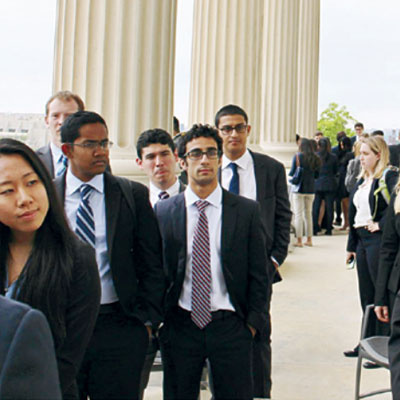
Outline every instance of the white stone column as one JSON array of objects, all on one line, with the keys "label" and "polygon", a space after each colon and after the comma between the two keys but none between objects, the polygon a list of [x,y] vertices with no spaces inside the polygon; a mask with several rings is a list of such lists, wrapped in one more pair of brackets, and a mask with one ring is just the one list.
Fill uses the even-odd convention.
[{"label": "white stone column", "polygon": [[214,124],[214,117],[217,110],[223,106],[231,103],[239,105],[247,111],[250,121],[255,118],[259,93],[258,80],[258,64],[262,25],[262,6],[263,0],[195,0],[194,9],[193,39],[189,115],[189,125],[197,122]]},{"label": "white stone column", "polygon": [[265,0],[264,17],[265,15],[261,56],[261,97],[259,115],[259,129],[256,133],[257,137],[253,138],[263,151],[279,159],[287,164],[295,152],[297,85],[298,28],[299,24],[299,0]]},{"label": "white stone column", "polygon": [[174,63],[176,12],[176,0],[58,0],[53,91],[70,89],[82,96],[88,110],[99,112],[107,122],[111,139],[115,144],[111,154],[113,173],[128,176],[141,175],[134,161],[136,157],[135,143],[142,130],[154,128],[162,128],[172,132]]},{"label": "white stone column", "polygon": [[297,103],[296,132],[302,136],[312,138],[317,129],[318,111],[318,83],[319,61],[319,45],[320,11],[320,0],[300,0],[299,34],[298,49],[298,80]]}]

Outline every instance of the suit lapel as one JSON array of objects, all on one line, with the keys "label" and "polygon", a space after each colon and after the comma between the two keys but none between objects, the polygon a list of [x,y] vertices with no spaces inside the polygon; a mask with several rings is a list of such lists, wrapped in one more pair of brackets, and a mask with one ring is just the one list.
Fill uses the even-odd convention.
[{"label": "suit lapel", "polygon": [[232,250],[232,241],[235,230],[237,217],[237,213],[236,209],[237,203],[235,196],[223,189],[222,206],[222,216],[221,239],[221,255],[224,274],[226,273],[225,266],[229,264],[228,261],[228,256]]},{"label": "suit lapel", "polygon": [[121,199],[121,191],[119,187],[118,182],[113,177],[113,176],[107,173],[104,173],[104,184],[105,198],[106,220],[107,244],[109,260],[111,261],[112,251],[112,246],[116,228],[119,213],[120,209]]},{"label": "suit lapel", "polygon": [[187,243],[186,242],[186,209],[185,198],[183,192],[175,197],[173,207],[171,211],[171,219],[172,223],[173,237],[179,238],[179,244],[178,261],[177,272],[180,273],[184,272],[186,264]]},{"label": "suit lapel", "polygon": [[65,198],[65,186],[66,172],[64,172],[64,173],[53,181],[57,193],[59,197],[59,199],[62,203],[63,207],[64,206]]},{"label": "suit lapel", "polygon": [[252,155],[254,166],[254,170],[256,182],[256,197],[257,201],[260,201],[260,199],[264,199],[266,197],[265,194],[265,182],[267,182],[266,169],[266,165],[260,161],[256,154],[249,150],[251,157]]}]

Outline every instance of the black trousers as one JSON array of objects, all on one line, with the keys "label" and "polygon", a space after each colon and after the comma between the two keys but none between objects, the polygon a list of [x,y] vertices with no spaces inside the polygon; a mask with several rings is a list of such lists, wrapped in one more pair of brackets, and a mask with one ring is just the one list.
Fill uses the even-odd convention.
[{"label": "black trousers", "polygon": [[84,357],[77,379],[81,400],[86,400],[89,396],[91,400],[102,399],[138,399],[141,372],[144,362],[149,339],[148,331],[142,322],[136,319],[126,317],[119,303],[115,303],[112,307],[101,307],[100,311],[92,337]]},{"label": "black trousers", "polygon": [[[190,312],[177,308],[173,315],[167,318],[160,336],[160,345],[163,350],[163,343],[170,343],[168,356],[172,358],[171,364],[174,368],[173,375],[176,382],[176,399],[197,400],[199,395],[201,376],[205,360],[209,360],[212,372],[215,399],[253,399],[252,376],[252,334],[244,321],[235,313],[227,311],[219,311],[213,314],[213,321],[203,329],[199,329],[192,321],[190,317]],[[163,363],[166,358],[163,354]]]},{"label": "black trousers", "polygon": [[400,293],[398,293],[395,299],[393,310],[391,317],[391,332],[388,349],[389,349],[389,360],[391,380],[391,385],[393,397],[394,400],[400,399]]},{"label": "black trousers", "polygon": [[[373,233],[364,228],[359,228],[357,231],[358,240],[356,252],[357,268],[359,291],[361,306],[364,314],[365,309],[368,304],[374,304],[375,292],[375,288],[379,264],[379,257],[382,234],[381,230]],[[389,324],[383,323],[372,317],[367,330],[367,337],[377,335],[388,335],[390,330]]]},{"label": "black trousers", "polygon": [[265,329],[258,333],[253,340],[253,396],[256,398],[271,398],[271,392],[272,383],[271,376],[271,325],[270,306],[272,291],[272,286],[268,298],[266,311],[267,323]]}]

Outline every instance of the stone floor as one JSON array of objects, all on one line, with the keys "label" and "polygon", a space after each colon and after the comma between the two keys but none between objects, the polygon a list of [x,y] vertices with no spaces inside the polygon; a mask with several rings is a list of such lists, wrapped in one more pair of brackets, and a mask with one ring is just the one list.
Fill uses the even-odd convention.
[{"label": "stone floor", "polygon": [[[354,388],[356,360],[343,357],[343,351],[350,349],[358,342],[360,330],[361,312],[358,298],[356,270],[346,270],[344,259],[345,255],[346,234],[335,230],[333,236],[319,236],[314,239],[314,247],[295,248],[289,255],[281,270],[284,280],[274,286],[272,306],[273,335],[272,339],[273,359],[273,384],[272,399],[277,400],[345,400],[354,398]],[[363,370],[361,387],[362,391],[375,389],[389,386],[389,374],[387,370]],[[157,400],[162,399],[161,381],[162,373],[153,373],[144,400]],[[392,399],[390,394],[384,394],[373,398],[383,400]],[[202,391],[201,400],[210,399],[210,392]]]}]

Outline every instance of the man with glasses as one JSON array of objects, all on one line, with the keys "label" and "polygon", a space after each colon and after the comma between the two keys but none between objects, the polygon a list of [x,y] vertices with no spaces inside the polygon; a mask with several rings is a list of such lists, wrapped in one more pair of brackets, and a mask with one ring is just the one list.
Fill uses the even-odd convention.
[{"label": "man with glasses", "polygon": [[176,369],[176,399],[194,400],[198,399],[201,374],[205,359],[209,359],[212,370],[215,398],[220,399],[253,399],[252,382],[251,351],[253,337],[264,328],[266,321],[265,309],[270,285],[267,266],[271,262],[266,258],[265,241],[259,211],[259,205],[255,202],[232,194],[222,189],[218,182],[218,170],[221,163],[222,141],[216,129],[206,125],[194,125],[181,139],[178,149],[181,167],[187,172],[189,185],[183,193],[155,205],[163,242],[164,267],[167,273],[167,284],[168,290],[165,301],[165,322],[160,331],[160,342],[170,342],[172,362]]},{"label": "man with glasses", "polygon": [[[276,160],[266,155],[253,152],[247,149],[247,140],[251,130],[246,112],[237,105],[226,105],[217,112],[215,118],[215,124],[223,141],[223,153],[220,178],[222,187],[233,193],[258,201],[261,207],[261,216],[266,236],[266,248],[267,254],[275,267],[275,271],[273,283],[281,280],[277,267],[286,259],[290,237],[290,228],[291,214],[284,166]],[[271,398],[271,339],[270,296],[265,311],[267,322],[266,328],[257,334],[254,341],[253,349],[254,398]],[[271,287],[269,295],[273,292]]]},{"label": "man with glasses", "polygon": [[69,160],[69,167],[54,183],[64,203],[66,213],[71,227],[80,238],[94,247],[100,276],[102,290],[100,312],[77,379],[81,399],[137,399],[139,394],[139,381],[152,328],[156,329],[161,321],[161,310],[165,286],[161,257],[161,243],[157,222],[150,204],[147,188],[141,184],[116,177],[106,171],[109,160],[109,150],[112,144],[109,140],[107,127],[103,117],[93,112],[79,111],[69,117],[61,127],[62,150]]},{"label": "man with glasses", "polygon": [[78,111],[84,110],[84,104],[81,98],[77,95],[68,91],[59,91],[52,96],[47,102],[45,108],[45,123],[50,133],[50,142],[49,144],[38,149],[37,154],[47,168],[52,178],[54,178],[62,174],[65,170],[67,166],[67,160],[61,151],[60,130],[63,123],[68,116]]}]

